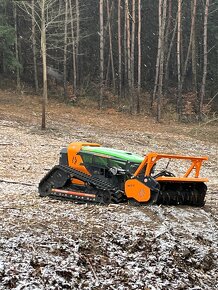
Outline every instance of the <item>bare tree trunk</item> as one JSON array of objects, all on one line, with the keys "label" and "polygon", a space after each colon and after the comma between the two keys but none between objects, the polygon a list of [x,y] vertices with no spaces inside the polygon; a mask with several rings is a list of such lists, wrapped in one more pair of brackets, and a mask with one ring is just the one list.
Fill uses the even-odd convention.
[{"label": "bare tree trunk", "polygon": [[128,63],[127,46],[127,31],[126,26],[127,28],[127,17],[126,8],[125,6],[124,21],[124,46],[123,44],[124,48],[124,94],[126,94],[126,82],[128,85]]},{"label": "bare tree trunk", "polygon": [[[169,35],[172,27],[172,0],[169,0],[168,3],[168,12],[167,21],[165,37],[165,50],[168,51],[171,43],[169,39]],[[168,79],[169,75],[167,71],[165,71],[165,78],[164,76],[165,82],[165,87],[169,86],[168,85]],[[165,69],[169,67],[166,64],[165,63]]]},{"label": "bare tree trunk", "polygon": [[41,3],[41,52],[42,56],[43,74],[43,89],[42,108],[42,123],[41,127],[43,131],[46,127],[46,108],[48,96],[47,87],[47,64],[46,45],[46,35],[45,16],[45,4],[46,0],[42,0]]},{"label": "bare tree trunk", "polygon": [[72,44],[72,48],[73,66],[73,92],[75,95],[77,88],[77,56],[76,41],[75,34],[74,19],[72,9],[72,5],[71,0],[69,0],[70,15],[71,19],[70,18],[71,28],[71,32]]},{"label": "bare tree trunk", "polygon": [[68,32],[68,0],[65,0],[65,16],[64,33],[64,57],[63,62],[64,72],[64,91],[65,99],[67,96],[67,48]]},{"label": "bare tree trunk", "polygon": [[207,44],[208,26],[208,16],[209,4],[209,0],[206,0],[205,4],[204,23],[204,27],[203,42],[204,60],[203,70],[203,74],[201,88],[199,104],[199,117],[201,121],[202,119],[202,115],[203,103],[205,96],[205,90],[207,73],[207,69],[208,51]]},{"label": "bare tree trunk", "polygon": [[118,84],[119,89],[118,91],[120,98],[122,95],[122,52],[121,31],[121,0],[118,0],[118,66],[119,86]]},{"label": "bare tree trunk", "polygon": [[75,53],[76,59],[76,87],[74,88],[76,91],[79,80],[79,57],[80,41],[80,11],[79,0],[76,0],[76,28],[77,26],[76,33],[76,55]]},{"label": "bare tree trunk", "polygon": [[132,13],[131,18],[132,22],[131,27],[131,51],[130,62],[131,80],[131,89],[130,93],[131,107],[131,113],[135,114],[136,112],[136,100],[135,95],[133,91],[134,85],[135,84],[134,79],[134,74],[135,60],[134,56],[135,52],[135,21],[136,17],[135,6],[135,0],[132,0]]},{"label": "bare tree trunk", "polygon": [[174,41],[176,34],[178,23],[178,13],[177,15],[175,25],[174,27],[172,36],[168,50],[167,57],[166,56],[165,72],[165,85],[168,86],[169,72],[169,63],[172,50],[174,42]]},{"label": "bare tree trunk", "polygon": [[[192,50],[192,56],[191,54],[192,60],[192,83],[193,89],[195,93],[196,99],[197,101],[197,72],[196,55],[196,27],[195,29],[196,25],[194,21],[193,27],[192,42],[191,48]],[[194,7],[194,2],[195,4],[196,0],[192,0],[192,14],[194,10],[194,9],[197,10]]]},{"label": "bare tree trunk", "polygon": [[178,86],[177,106],[178,117],[180,121],[181,120],[182,114],[182,100],[181,83],[181,2],[183,1],[179,0],[178,1],[178,20],[177,37],[177,62]]},{"label": "bare tree trunk", "polygon": [[109,52],[107,64],[107,67],[105,79],[105,86],[109,85],[109,82],[108,84],[109,80],[110,66],[111,62],[111,58],[110,51]]},{"label": "bare tree trunk", "polygon": [[169,2],[168,5],[168,13],[167,20],[166,31],[165,36],[166,34],[165,41],[165,48],[168,49],[169,38],[169,34],[171,29],[172,21],[172,0],[167,1]]},{"label": "bare tree trunk", "polygon": [[161,43],[160,62],[160,67],[159,80],[158,89],[157,108],[157,122],[160,122],[161,116],[161,108],[163,89],[163,70],[164,64],[165,46],[165,40],[164,36],[165,34],[166,18],[167,4],[167,0],[163,0],[163,10],[162,19],[161,24],[162,22],[161,35]]},{"label": "bare tree trunk", "polygon": [[38,82],[38,78],[37,61],[36,44],[36,40],[35,21],[35,0],[32,0],[32,38],[33,54],[33,59],[34,73],[34,77],[35,91],[38,92],[39,88]]},{"label": "bare tree trunk", "polygon": [[100,94],[99,105],[99,109],[102,109],[103,101],[103,91],[104,73],[104,25],[103,10],[103,6],[104,2],[105,1],[101,0],[99,2],[99,6],[100,24]]},{"label": "bare tree trunk", "polygon": [[131,83],[133,88],[134,86],[134,69],[135,63],[134,59],[135,49],[135,29],[136,15],[135,0],[132,0],[132,23],[131,40]]},{"label": "bare tree trunk", "polygon": [[138,75],[137,92],[137,113],[141,112],[140,111],[140,101],[141,83],[141,0],[138,0]]},{"label": "bare tree trunk", "polygon": [[126,38],[127,44],[126,43],[127,53],[127,73],[128,83],[129,89],[132,89],[131,78],[131,55],[130,38],[130,24],[129,9],[129,5],[128,0],[125,0],[125,4],[126,22],[126,32],[127,40]]},{"label": "bare tree trunk", "polygon": [[[113,6],[113,1],[110,8],[109,5],[109,0],[106,0],[107,19],[106,26],[105,24],[104,31],[106,32],[108,28],[109,34],[109,52],[108,56],[107,67],[105,81],[105,85],[107,85],[109,81],[110,73],[110,66],[112,65],[113,59],[111,62],[111,57],[113,54],[113,50],[111,50],[112,46],[112,42],[111,27],[111,17]],[[113,80],[113,72],[112,73],[112,82]],[[115,71],[114,73],[114,80],[115,78]],[[111,67],[113,67],[113,71],[114,71],[114,66]]]},{"label": "bare tree trunk", "polygon": [[109,37],[109,46],[110,56],[111,66],[112,78],[113,88],[115,91],[115,75],[114,64],[113,51],[112,40],[111,23],[111,13],[113,9],[113,3],[112,1],[111,8],[110,10],[109,4],[109,0],[107,0],[107,11],[108,23],[109,27],[108,25]]},{"label": "bare tree trunk", "polygon": [[18,43],[17,26],[17,9],[16,2],[14,2],[13,5],[14,22],[15,38],[15,52],[17,64],[16,69],[16,79],[17,91],[19,92],[21,90],[20,75],[20,69],[18,63],[19,65],[19,60]]},{"label": "bare tree trunk", "polygon": [[158,85],[159,71],[160,63],[161,45],[161,38],[162,16],[162,0],[159,0],[159,28],[158,45],[158,49],[156,63],[156,67],[155,82],[154,87],[153,94],[151,102],[151,107],[153,107],[154,102],[156,98],[157,89]]},{"label": "bare tree trunk", "polygon": [[190,18],[192,19],[191,24],[191,29],[189,42],[187,54],[183,70],[182,74],[181,83],[181,91],[182,89],[187,69],[188,62],[190,57],[191,48],[193,37],[193,33],[195,24],[196,12],[196,4],[197,0],[194,0],[193,3],[192,17]]}]

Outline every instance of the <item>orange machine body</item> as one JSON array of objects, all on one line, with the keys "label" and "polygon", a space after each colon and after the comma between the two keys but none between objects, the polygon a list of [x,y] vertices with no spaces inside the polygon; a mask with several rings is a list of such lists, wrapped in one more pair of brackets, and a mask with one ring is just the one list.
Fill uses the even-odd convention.
[{"label": "orange machine body", "polygon": [[[73,142],[75,143],[70,143],[67,149],[68,155],[68,162],[69,166],[77,170],[86,174],[91,175],[84,165],[81,156],[79,155],[78,154],[84,145],[85,146],[91,146],[98,147],[101,145],[96,143],[80,142]],[[85,183],[77,179],[73,178],[72,181],[72,183],[80,185],[82,185]]]}]

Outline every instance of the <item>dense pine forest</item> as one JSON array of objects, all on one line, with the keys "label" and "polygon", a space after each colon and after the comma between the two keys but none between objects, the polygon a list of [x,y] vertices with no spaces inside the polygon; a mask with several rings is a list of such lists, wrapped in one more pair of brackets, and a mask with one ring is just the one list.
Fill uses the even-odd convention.
[{"label": "dense pine forest", "polygon": [[5,79],[14,80],[18,91],[24,90],[25,86],[33,87],[38,94],[43,96],[43,110],[42,127],[45,127],[45,116],[47,99],[52,97],[51,91],[61,94],[65,100],[75,102],[83,97],[89,98],[97,104],[100,109],[104,109],[109,102],[119,110],[134,114],[147,112],[160,121],[168,109],[180,121],[198,121],[215,115],[217,110],[218,96],[218,0],[196,0],[184,1],[161,0],[157,1],[145,0],[38,0],[20,1],[0,0],[0,66],[1,86]]}]

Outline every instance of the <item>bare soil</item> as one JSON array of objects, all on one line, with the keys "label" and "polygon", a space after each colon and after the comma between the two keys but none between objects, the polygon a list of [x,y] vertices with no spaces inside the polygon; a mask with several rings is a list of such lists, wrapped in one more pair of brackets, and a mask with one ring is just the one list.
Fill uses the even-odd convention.
[{"label": "bare soil", "polygon": [[[149,117],[124,115],[113,110],[99,111],[84,102],[84,106],[69,106],[50,100],[48,107],[47,128],[44,132],[40,130],[41,114],[40,98],[36,96],[17,95],[14,91],[0,91],[0,234],[0,290],[11,289],[21,290],[48,289],[169,289],[218,289],[218,165],[217,161],[218,149],[218,131],[216,126],[209,123],[202,125],[180,125],[170,120],[159,124]],[[58,163],[60,149],[72,141],[87,141],[96,142],[106,146],[127,150],[142,154],[152,151],[190,155],[206,155],[210,160],[203,165],[201,176],[209,178],[206,205],[202,208],[183,206],[150,206],[112,205],[108,206],[84,205],[38,197],[37,186],[39,181],[52,166]]]}]

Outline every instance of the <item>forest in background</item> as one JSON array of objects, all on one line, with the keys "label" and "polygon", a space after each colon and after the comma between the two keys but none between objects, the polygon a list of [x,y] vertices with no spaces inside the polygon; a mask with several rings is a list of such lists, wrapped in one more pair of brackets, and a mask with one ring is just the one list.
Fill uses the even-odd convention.
[{"label": "forest in background", "polygon": [[218,87],[218,0],[197,0],[183,1],[161,0],[157,1],[145,0],[44,0],[14,1],[10,0],[0,0],[0,77],[16,80],[17,91],[21,91],[25,83],[34,87],[35,91],[42,94],[42,127],[45,127],[46,106],[49,92],[55,87],[59,94],[58,88],[63,88],[62,93],[65,100],[74,102],[83,96],[88,97],[95,101],[100,109],[105,108],[108,99],[115,103],[116,108],[133,114],[148,111],[160,122],[167,107],[172,108],[170,113],[175,113],[179,121],[198,121],[214,115],[217,111]]}]

